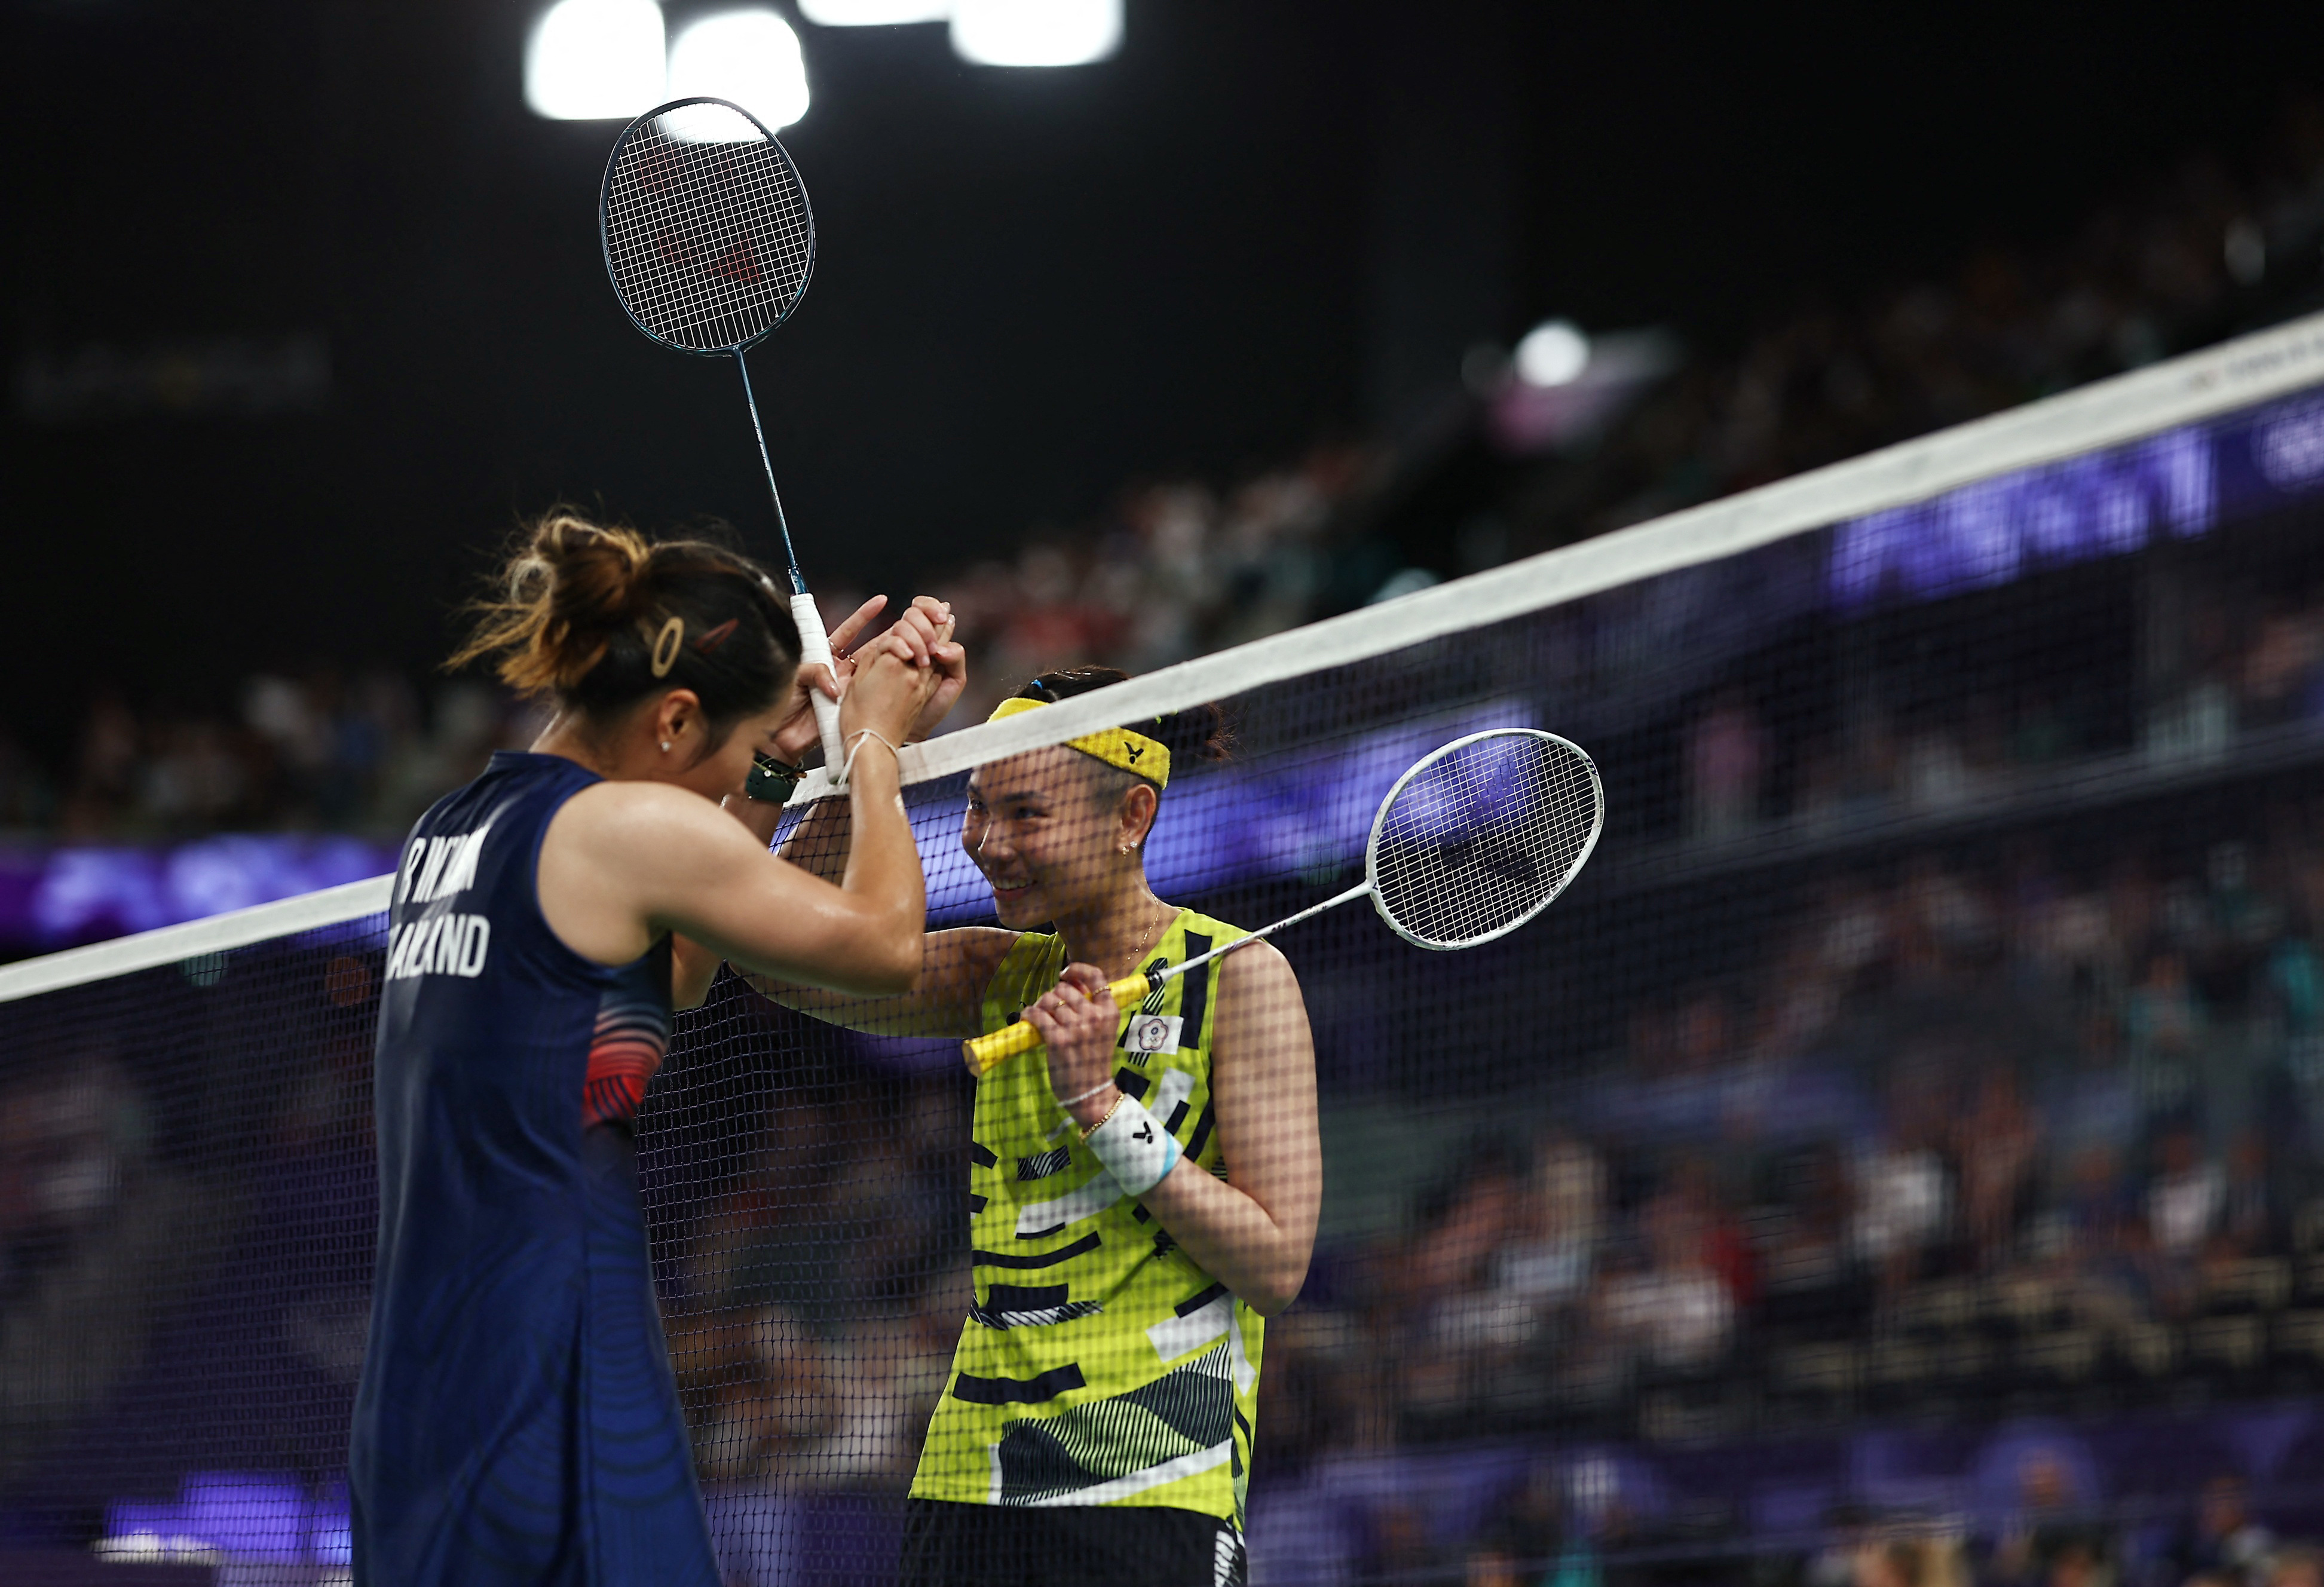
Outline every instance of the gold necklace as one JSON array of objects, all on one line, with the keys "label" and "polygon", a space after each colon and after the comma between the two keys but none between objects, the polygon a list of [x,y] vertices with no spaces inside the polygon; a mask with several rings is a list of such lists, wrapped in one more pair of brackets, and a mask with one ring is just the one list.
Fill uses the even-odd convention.
[{"label": "gold necklace", "polygon": [[1149,932],[1148,938],[1131,957],[1126,970],[1126,975],[1136,973],[1144,959],[1162,933],[1175,918],[1177,911],[1164,905],[1167,913]]}]

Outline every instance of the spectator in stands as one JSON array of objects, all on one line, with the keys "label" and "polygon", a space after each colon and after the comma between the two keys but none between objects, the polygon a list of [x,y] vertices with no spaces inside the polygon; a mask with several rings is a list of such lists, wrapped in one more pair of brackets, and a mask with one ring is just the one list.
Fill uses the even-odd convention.
[{"label": "spectator in stands", "polygon": [[2056,1452],[2037,1446],[2027,1451],[2018,1468],[2018,1505],[1993,1550],[1990,1573],[1998,1582],[2034,1587],[2107,1587],[2113,1582],[2120,1550],[2115,1536],[2104,1523],[2090,1517],[2088,1497],[2076,1493],[2072,1473]]},{"label": "spectator in stands", "polygon": [[2025,1106],[2015,1070],[2003,1065],[1987,1068],[1978,1081],[1973,1104],[1960,1121],[1950,1147],[1960,1167],[1962,1223],[1977,1266],[1989,1270],[2008,1258],[2033,1190],[2042,1137],[2039,1116]]},{"label": "spectator in stands", "polygon": [[1729,690],[1715,699],[1690,729],[1687,759],[1690,827],[1693,837],[1711,842],[1730,838],[1757,824],[1761,813],[1762,788],[1768,752],[1766,738],[1749,700],[1739,692]]},{"label": "spectator in stands", "polygon": [[34,1468],[50,1439],[119,1389],[143,1361],[161,1299],[200,1273],[232,1232],[233,1207],[217,1189],[155,1157],[149,1100],[113,1053],[99,1047],[59,1052],[36,1046],[6,1055],[19,1066],[0,1093],[0,1472],[13,1478]]},{"label": "spectator in stands", "polygon": [[1643,1361],[1658,1368],[1700,1370],[1713,1366],[1724,1354],[1732,1337],[1736,1314],[1735,1296],[1710,1261],[1711,1234],[1703,1211],[1685,1190],[1674,1186],[1655,1196],[1639,1216],[1646,1258],[1645,1264],[1609,1278],[1598,1298],[1599,1325],[1609,1339],[1621,1342]]},{"label": "spectator in stands", "polygon": [[2310,1546],[2295,1545],[2281,1549],[2269,1558],[2264,1577],[2266,1587],[2324,1587],[2324,1554]]},{"label": "spectator in stands", "polygon": [[1533,1587],[1541,1582],[1568,1582],[1556,1570],[1566,1545],[1564,1508],[1560,1472],[1554,1463],[1544,1459],[1532,1463],[1514,1490],[1500,1499],[1469,1549],[1464,1575],[1467,1587]]},{"label": "spectator in stands", "polygon": [[1492,1283],[1496,1290],[1527,1306],[1559,1307],[1574,1300],[1587,1291],[1604,1227],[1605,1167],[1598,1153],[1580,1140],[1561,1130],[1551,1130],[1538,1141],[1523,1204],[1493,1259]]},{"label": "spectator in stands", "polygon": [[2274,1536],[2251,1515],[2242,1478],[2224,1472],[2205,1481],[2192,1518],[2164,1549],[2164,1558],[2177,1579],[2208,1575],[2236,1587],[2257,1587],[2275,1550]]},{"label": "spectator in stands", "polygon": [[1958,1538],[1949,1536],[1933,1536],[1907,1532],[1878,1536],[1858,1545],[1852,1562],[1851,1587],[1969,1587],[1969,1578]]},{"label": "spectator in stands", "polygon": [[2147,1226],[2154,1250],[2167,1259],[2188,1259],[2205,1248],[2220,1222],[2226,1197],[2226,1177],[2219,1165],[2202,1157],[2193,1129],[2182,1123],[2171,1128],[2163,1137],[2157,1148],[2158,1167],[2147,1197]]},{"label": "spectator in stands", "polygon": [[1849,1233],[1856,1258],[1879,1275],[1893,1292],[1918,1276],[1923,1252],[1943,1234],[1950,1216],[1952,1194],[1946,1166],[1934,1143],[1941,1136],[1933,1076],[1926,1072],[1901,1078],[1892,1091],[1890,1122],[1886,1140],[1866,1147],[1855,1167],[1855,1207]]}]

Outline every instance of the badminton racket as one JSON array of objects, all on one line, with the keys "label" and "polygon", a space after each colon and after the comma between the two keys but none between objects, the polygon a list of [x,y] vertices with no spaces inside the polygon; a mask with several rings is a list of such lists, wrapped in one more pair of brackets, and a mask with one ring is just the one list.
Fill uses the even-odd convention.
[{"label": "badminton racket", "polygon": [[[753,115],[722,98],[693,97],[669,103],[640,115],[620,135],[606,165],[600,201],[601,242],[608,274],[627,316],[649,338],[687,354],[733,358],[741,378],[791,583],[790,607],[801,636],[802,663],[833,666],[827,632],[800,571],[751,383],[745,352],[785,320],[802,300],[814,267],[816,240],[807,194],[788,152]],[[819,690],[810,690],[829,774],[837,780],[844,770],[836,703]]]},{"label": "badminton racket", "polygon": [[[1582,750],[1555,734],[1531,729],[1499,729],[1462,737],[1431,752],[1402,774],[1379,804],[1367,843],[1364,880],[1349,890],[1237,940],[1173,965],[1159,965],[1112,983],[1109,989],[1118,1007],[1159,1016],[1163,987],[1173,978],[1306,919],[1368,895],[1387,926],[1413,946],[1440,952],[1474,947],[1515,931],[1560,895],[1588,860],[1603,826],[1603,793],[1594,763]],[[963,1044],[971,1067],[981,1076],[1009,1057],[1043,1045],[1033,1026],[1022,1021]]]}]

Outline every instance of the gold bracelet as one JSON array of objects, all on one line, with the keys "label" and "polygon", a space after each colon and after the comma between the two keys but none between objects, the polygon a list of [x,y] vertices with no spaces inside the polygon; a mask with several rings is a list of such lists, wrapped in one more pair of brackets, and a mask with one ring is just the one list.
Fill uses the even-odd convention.
[{"label": "gold bracelet", "polygon": [[1098,1121],[1081,1130],[1081,1140],[1085,1142],[1109,1121],[1126,1098],[1126,1093],[1118,1092],[1116,1098]]}]

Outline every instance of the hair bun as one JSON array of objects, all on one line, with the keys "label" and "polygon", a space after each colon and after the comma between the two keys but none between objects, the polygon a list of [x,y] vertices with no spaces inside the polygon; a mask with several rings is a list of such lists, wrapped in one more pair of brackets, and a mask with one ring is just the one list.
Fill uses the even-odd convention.
[{"label": "hair bun", "polygon": [[[1154,737],[1170,751],[1174,768],[1199,761],[1215,762],[1231,757],[1233,734],[1225,712],[1216,704],[1205,702],[1145,722],[1125,722],[1121,725]],[[1097,664],[1041,672],[1019,692],[1019,697],[1052,703],[1130,680],[1130,674],[1119,669]]]},{"label": "hair bun", "polygon": [[570,690],[603,658],[616,631],[643,616],[650,596],[653,549],[636,531],[622,526],[598,526],[568,512],[545,517],[510,567],[509,598],[512,604],[542,608],[545,618],[527,670],[538,676],[523,681],[553,689]]},{"label": "hair bun", "polygon": [[1205,702],[1161,716],[1148,731],[1169,749],[1174,766],[1225,761],[1231,755],[1233,734],[1225,713],[1217,704]]},{"label": "hair bun", "polygon": [[[799,651],[797,626],[761,567],[730,548],[701,539],[651,542],[632,528],[595,524],[568,510],[545,516],[512,548],[495,595],[475,605],[481,622],[449,665],[492,657],[503,679],[526,697],[545,694],[602,716],[659,687],[692,688],[712,717],[722,720],[770,705],[787,687]],[[663,655],[657,642],[677,623],[671,654]]]}]

